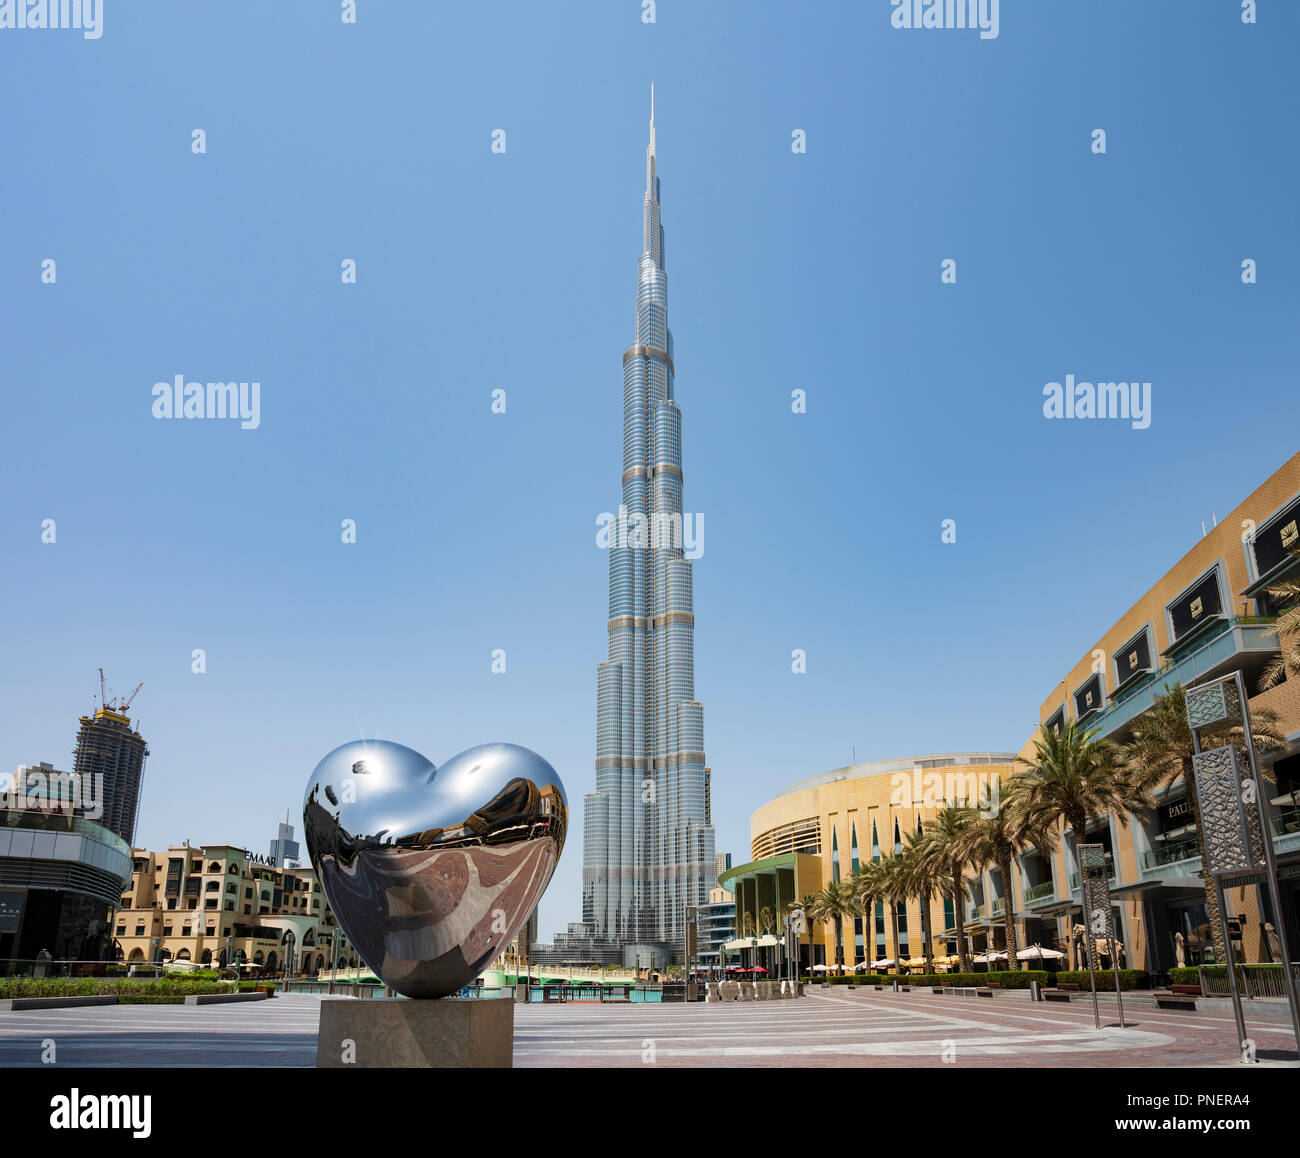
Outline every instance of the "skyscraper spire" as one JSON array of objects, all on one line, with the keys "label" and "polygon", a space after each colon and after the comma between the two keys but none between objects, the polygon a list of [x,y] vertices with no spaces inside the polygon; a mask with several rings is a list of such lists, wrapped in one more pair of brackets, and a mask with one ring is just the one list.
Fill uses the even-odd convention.
[{"label": "skyscraper spire", "polygon": [[654,100],[654,83],[651,82],[650,90],[651,102],[650,125],[650,142],[649,149],[652,156],[655,154],[655,123]]}]

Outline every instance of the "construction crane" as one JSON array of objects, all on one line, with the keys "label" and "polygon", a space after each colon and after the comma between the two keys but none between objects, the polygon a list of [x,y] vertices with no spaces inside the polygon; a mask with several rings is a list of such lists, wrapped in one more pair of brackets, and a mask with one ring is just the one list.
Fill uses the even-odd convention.
[{"label": "construction crane", "polygon": [[124,714],[136,696],[143,686],[142,682],[138,684],[128,696],[124,697],[119,706],[116,695],[110,700],[102,667],[98,669],[101,689],[101,707],[106,710],[117,711]]}]

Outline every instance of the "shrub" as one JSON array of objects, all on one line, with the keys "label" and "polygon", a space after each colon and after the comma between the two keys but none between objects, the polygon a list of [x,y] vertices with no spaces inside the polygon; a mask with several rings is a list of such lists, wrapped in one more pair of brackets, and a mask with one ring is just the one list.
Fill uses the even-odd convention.
[{"label": "shrub", "polygon": [[[1280,981],[1282,977],[1282,968],[1281,964],[1257,963],[1243,963],[1237,965],[1238,977],[1242,978],[1244,971],[1250,971],[1251,976],[1274,976]],[[1171,984],[1191,985],[1200,984],[1200,968],[1193,966],[1172,968],[1168,971]],[[1222,980],[1226,985],[1227,977],[1227,964],[1203,966],[1207,979]]]},{"label": "shrub", "polygon": [[80,978],[79,979],[18,977],[0,979],[0,999],[87,996],[117,996],[120,1002],[145,1001],[163,997],[182,999],[185,995],[228,992],[231,987],[227,983],[205,979],[180,981],[173,978],[148,979]]},{"label": "shrub", "polygon": [[[1149,987],[1149,974],[1142,970],[1120,970],[1121,987],[1123,991]],[[1075,971],[1058,971],[1055,976],[1056,984],[1065,983],[1078,984],[1081,989],[1087,990],[1091,988],[1088,970]],[[1096,969],[1095,974],[1097,991],[1114,991],[1114,971],[1109,969]]]}]

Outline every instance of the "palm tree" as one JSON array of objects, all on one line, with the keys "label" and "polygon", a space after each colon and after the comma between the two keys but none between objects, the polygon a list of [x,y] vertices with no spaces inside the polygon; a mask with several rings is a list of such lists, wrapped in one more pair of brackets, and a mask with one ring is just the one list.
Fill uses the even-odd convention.
[{"label": "palm tree", "polygon": [[[1154,808],[1154,792],[1182,778],[1191,809],[1202,866],[1207,865],[1204,835],[1192,766],[1194,750],[1192,732],[1186,715],[1186,692],[1181,684],[1167,689],[1134,724],[1132,736],[1124,751],[1133,797],[1145,812]],[[1285,743],[1278,732],[1278,715],[1269,709],[1258,709],[1250,713],[1252,737],[1258,751],[1273,751]],[[1214,882],[1208,874],[1203,874],[1208,917],[1217,961],[1226,961],[1226,954]],[[1203,748],[1245,743],[1241,725],[1235,725],[1220,731],[1201,733]]]},{"label": "palm tree", "polygon": [[875,945],[875,903],[881,899],[879,893],[879,877],[871,871],[874,863],[869,861],[854,869],[849,884],[849,890],[857,903],[857,907],[863,918],[864,940],[864,955],[868,964],[874,959]]},{"label": "palm tree", "polygon": [[[1279,638],[1280,654],[1269,661],[1261,675],[1259,683],[1262,689],[1270,689],[1285,678],[1300,677],[1300,578],[1284,578],[1267,587],[1269,596],[1287,609],[1276,621],[1270,631]],[[1300,559],[1300,550],[1288,552],[1296,559]]]},{"label": "palm tree", "polygon": [[856,879],[858,896],[864,898],[874,907],[874,902],[884,902],[889,910],[895,969],[899,970],[901,962],[897,910],[898,902],[906,899],[908,895],[907,867],[902,854],[892,854],[887,857],[868,862],[862,866]]},{"label": "palm tree", "polygon": [[942,893],[947,878],[941,861],[928,855],[929,835],[923,832],[912,832],[907,835],[904,853],[905,874],[909,893],[919,898],[921,909],[921,929],[926,973],[932,975],[935,971],[930,909],[934,898]]},{"label": "palm tree", "polygon": [[[753,938],[755,934],[755,923],[753,914],[749,910],[742,913],[742,937],[747,938]],[[751,956],[751,964],[754,963]]]},{"label": "palm tree", "polygon": [[1007,955],[1007,969],[1012,970],[1019,968],[1017,957],[1018,945],[1015,931],[1012,883],[1012,865],[1021,851],[1031,844],[1049,852],[1054,844],[1055,822],[1035,830],[1030,824],[1018,798],[1022,790],[1019,785],[1021,777],[1015,776],[1000,786],[998,808],[981,810],[963,830],[961,846],[969,863],[979,872],[991,865],[996,865],[1001,875],[1004,898],[1004,937]]},{"label": "palm tree", "polygon": [[[816,894],[806,893],[797,901],[791,902],[787,907],[788,911],[802,910],[804,914],[804,921],[808,937],[810,975],[815,961],[815,954],[812,927],[815,920]],[[800,931],[796,929],[796,937]]]},{"label": "palm tree", "polygon": [[826,883],[821,892],[814,896],[814,913],[817,920],[832,921],[834,930],[837,972],[843,972],[843,942],[842,935],[843,921],[855,915],[857,911],[856,902],[849,887],[841,882],[832,880]]},{"label": "palm tree", "polygon": [[964,878],[966,863],[962,841],[965,828],[977,816],[973,809],[963,806],[948,806],[938,812],[932,820],[923,823],[924,842],[917,854],[931,862],[931,866],[951,898],[954,916],[960,973],[970,973],[971,967],[964,928]]},{"label": "palm tree", "polygon": [[1120,750],[1110,742],[1097,739],[1097,731],[1069,721],[1060,731],[1041,725],[1032,760],[1016,759],[1024,770],[1018,775],[1017,797],[1026,827],[1037,832],[1055,831],[1062,819],[1073,831],[1076,845],[1085,842],[1088,819],[1113,813],[1126,827],[1130,808],[1144,803],[1129,777]]}]

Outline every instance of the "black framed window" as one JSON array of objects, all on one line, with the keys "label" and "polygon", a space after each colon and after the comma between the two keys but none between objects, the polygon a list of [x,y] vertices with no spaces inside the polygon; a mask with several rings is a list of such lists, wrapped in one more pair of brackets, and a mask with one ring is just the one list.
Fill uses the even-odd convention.
[{"label": "black framed window", "polygon": [[1291,551],[1300,549],[1300,498],[1297,498],[1282,511],[1256,530],[1252,545],[1257,573],[1260,577],[1266,575],[1287,559]]},{"label": "black framed window", "polygon": [[1080,720],[1092,713],[1100,710],[1103,705],[1103,693],[1100,673],[1093,673],[1074,693],[1075,717]]},{"label": "black framed window", "polygon": [[1217,569],[1212,570],[1168,607],[1173,630],[1173,639],[1175,643],[1193,629],[1222,614],[1222,602]]},{"label": "black framed window", "polygon": [[1063,733],[1065,725],[1065,706],[1063,705],[1045,721],[1044,726],[1050,731],[1055,731],[1058,736]]},{"label": "black framed window", "polygon": [[1151,649],[1149,631],[1145,627],[1131,639],[1114,656],[1116,688],[1120,687],[1130,680],[1151,669]]}]

